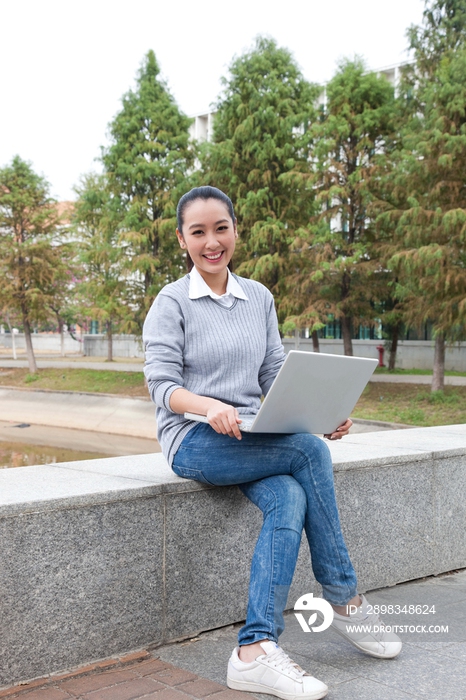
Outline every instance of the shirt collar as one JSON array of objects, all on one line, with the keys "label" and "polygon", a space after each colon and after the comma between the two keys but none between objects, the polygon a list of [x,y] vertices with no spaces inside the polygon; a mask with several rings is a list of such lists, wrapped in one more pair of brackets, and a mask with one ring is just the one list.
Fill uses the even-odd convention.
[{"label": "shirt collar", "polygon": [[[219,295],[212,291],[203,278],[194,265],[189,274],[190,281],[189,288],[189,299],[196,299],[205,296],[209,296],[214,299],[219,299],[221,295]],[[228,278],[225,296],[229,294],[239,299],[248,300],[243,290],[228,268],[227,267]]]}]

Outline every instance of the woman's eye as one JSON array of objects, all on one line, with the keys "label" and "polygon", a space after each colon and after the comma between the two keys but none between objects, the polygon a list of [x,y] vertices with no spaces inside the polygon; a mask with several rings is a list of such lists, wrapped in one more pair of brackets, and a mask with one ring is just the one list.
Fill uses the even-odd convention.
[{"label": "woman's eye", "polygon": [[201,230],[196,230],[198,231],[194,231],[193,230],[192,235],[202,234],[204,232]]}]

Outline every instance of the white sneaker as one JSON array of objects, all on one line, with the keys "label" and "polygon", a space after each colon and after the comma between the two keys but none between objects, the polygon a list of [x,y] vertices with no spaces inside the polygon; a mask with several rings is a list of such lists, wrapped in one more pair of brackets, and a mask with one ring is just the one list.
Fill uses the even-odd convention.
[{"label": "white sneaker", "polygon": [[368,601],[364,596],[360,595],[362,603],[358,608],[356,613],[352,613],[349,617],[340,615],[335,612],[331,627],[338,633],[363,652],[376,658],[394,658],[401,652],[402,644],[400,639],[394,632],[388,632],[377,614],[368,612]]},{"label": "white sneaker", "polygon": [[286,700],[317,700],[324,697],[328,691],[327,686],[306,672],[290,659],[282,649],[274,641],[264,641],[260,645],[265,653],[250,663],[245,663],[238,658],[238,648],[234,649],[228,665],[227,683],[228,687],[236,690],[272,694]]}]

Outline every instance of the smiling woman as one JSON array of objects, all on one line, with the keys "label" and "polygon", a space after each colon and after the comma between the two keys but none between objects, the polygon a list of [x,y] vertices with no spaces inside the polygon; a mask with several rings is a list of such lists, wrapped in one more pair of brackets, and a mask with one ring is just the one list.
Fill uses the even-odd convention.
[{"label": "smiling woman", "polygon": [[[291,700],[316,700],[327,695],[327,686],[298,667],[276,643],[284,628],[283,614],[298,555],[303,527],[308,540],[315,578],[322,586],[324,597],[334,609],[334,622],[341,634],[362,651],[377,658],[393,658],[401,651],[401,641],[394,635],[385,634],[379,620],[380,636],[361,639],[344,632],[350,609],[356,610],[352,622],[366,619],[367,600],[357,594],[356,576],[342,535],[334,490],[332,461],[325,441],[308,433],[240,433],[243,414],[256,413],[285,360],[272,293],[259,282],[232,274],[228,268],[234,252],[237,233],[232,203],[224,193],[213,187],[195,188],[182,197],[178,206],[178,241],[189,256],[189,274],[162,288],[147,316],[143,331],[146,359],[145,372],[151,397],[157,406],[158,438],[165,456],[176,475],[214,486],[236,485],[263,512],[264,520],[252,560],[247,618],[238,635],[239,647],[233,651],[228,667],[227,684],[232,689],[272,694]],[[352,424],[349,419],[327,438],[336,440],[346,436]],[[205,415],[208,424],[190,420],[185,413]]]}]

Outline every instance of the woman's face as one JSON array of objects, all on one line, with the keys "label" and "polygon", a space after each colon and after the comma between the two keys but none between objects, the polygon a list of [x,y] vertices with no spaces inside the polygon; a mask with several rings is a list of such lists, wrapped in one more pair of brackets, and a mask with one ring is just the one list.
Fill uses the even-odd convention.
[{"label": "woman's face", "polygon": [[237,235],[236,222],[232,221],[227,206],[222,202],[214,198],[206,199],[196,199],[185,208],[183,218],[183,227],[182,234],[177,228],[177,235],[181,247],[187,250],[196,268],[207,282],[211,275],[219,275],[221,279],[226,279],[227,275],[226,268],[234,252]]}]

